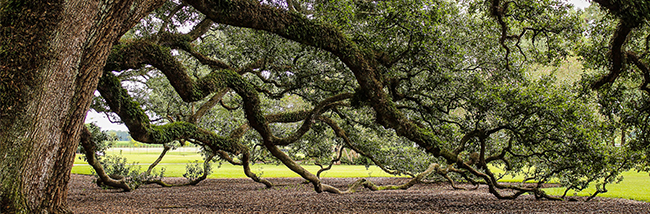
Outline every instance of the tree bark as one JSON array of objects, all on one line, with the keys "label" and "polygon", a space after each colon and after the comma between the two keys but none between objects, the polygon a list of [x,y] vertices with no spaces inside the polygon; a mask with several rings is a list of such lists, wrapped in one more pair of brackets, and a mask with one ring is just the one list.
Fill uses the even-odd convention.
[{"label": "tree bark", "polygon": [[143,17],[163,2],[159,0],[123,0],[119,1],[52,0],[48,1],[0,1],[0,110],[0,203],[0,213],[67,213],[66,200],[67,184],[82,126],[96,86],[112,44]]}]

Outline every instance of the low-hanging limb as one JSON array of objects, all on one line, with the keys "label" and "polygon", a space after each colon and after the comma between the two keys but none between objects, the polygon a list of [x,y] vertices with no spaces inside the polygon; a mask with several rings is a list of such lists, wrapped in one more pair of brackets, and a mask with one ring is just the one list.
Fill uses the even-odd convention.
[{"label": "low-hanging limb", "polygon": [[[209,173],[210,163],[215,155],[211,153],[209,153],[203,164],[203,172],[201,176],[186,183],[178,184],[168,184],[165,182],[161,180],[149,180],[145,181],[145,183],[150,184],[157,184],[163,187],[185,186],[192,186],[196,185],[202,181],[206,179]],[[161,154],[161,157],[165,155]]]},{"label": "low-hanging limb", "polygon": [[[167,144],[163,144],[163,150],[159,156],[149,167],[147,171],[142,173],[141,175],[145,177],[149,175],[150,175],[151,172],[163,158],[171,148],[172,147]],[[150,180],[145,182],[146,183],[154,183],[164,187],[171,187],[172,185],[167,184],[161,180]]]},{"label": "low-hanging limb", "polygon": [[[521,195],[525,193],[534,193],[538,197],[547,199],[552,200],[562,200],[561,198],[553,197],[546,194],[541,190],[539,185],[535,187],[529,188],[511,185],[506,185],[498,183],[493,173],[488,169],[486,169],[486,173],[482,173],[476,170],[466,163],[460,164],[461,168],[468,170],[472,174],[473,174],[483,179],[488,187],[489,192],[499,199],[515,199]],[[514,193],[510,195],[504,195],[500,193],[498,189],[506,189],[514,191]]]},{"label": "low-hanging limb", "polygon": [[440,167],[438,163],[433,163],[428,166],[427,170],[426,170],[421,173],[420,173],[414,177],[406,183],[399,185],[394,185],[378,186],[373,183],[369,181],[364,181],[363,186],[373,191],[384,190],[402,190],[407,189],[420,182],[424,178],[428,176],[435,171]]},{"label": "low-hanging limb", "polygon": [[459,174],[462,177],[468,182],[475,186],[469,189],[461,187],[454,187],[453,180],[448,180],[452,183],[452,187],[455,189],[474,190],[478,189],[480,186],[480,184],[487,184],[484,182],[480,182],[473,179],[469,177],[469,173],[466,171],[460,170],[455,168],[451,165],[450,165],[445,169],[446,173],[445,172],[443,176],[445,175],[447,176],[449,175],[447,174],[451,172]]},{"label": "low-hanging limb", "polygon": [[242,153],[242,165],[244,169],[245,175],[250,178],[256,182],[264,184],[266,188],[270,188],[274,186],[275,185],[271,182],[265,179],[259,177],[254,173],[251,171],[250,164],[250,152],[247,150]]},{"label": "low-hanging limb", "polygon": [[429,165],[429,166],[426,170],[412,178],[406,183],[399,185],[393,185],[379,186],[366,179],[360,179],[350,185],[346,191],[341,191],[331,186],[327,185],[323,185],[323,190],[331,193],[342,194],[352,193],[356,192],[359,187],[363,186],[368,189],[372,191],[395,190],[403,190],[407,189],[420,182],[426,177],[430,175],[433,172],[439,169],[439,164],[434,163]]},{"label": "low-hanging limb", "polygon": [[[599,194],[608,192],[607,187],[606,189],[607,182],[605,182],[602,185],[602,189],[598,188],[597,189],[591,196],[586,199],[586,201],[589,201],[596,197]],[[612,170],[604,179],[604,181],[611,179],[611,177],[616,175],[619,174],[614,172],[620,172],[622,168],[626,165],[629,160],[630,159],[625,159],[623,163],[616,170]]]},{"label": "low-hanging limb", "polygon": [[[486,139],[491,135],[505,129],[509,129],[509,126],[501,126],[486,130],[475,130],[465,135],[461,141],[467,140],[464,137],[477,137],[480,145],[480,153],[471,153],[469,161],[456,163],[457,164],[467,171],[461,171],[452,167],[448,169],[458,173],[476,185],[478,182],[468,178],[464,173],[468,172],[483,179],[485,184],[489,186],[489,191],[499,199],[514,199],[525,193],[534,193],[537,198],[545,198],[551,200],[562,200],[559,198],[553,197],[546,194],[541,189],[542,185],[547,180],[543,179],[537,183],[537,186],[528,188],[497,183],[498,179],[491,171],[488,166],[489,163],[494,161],[501,160],[509,167],[510,163],[505,157],[512,145],[512,138],[508,141],[508,145],[499,153],[491,156],[487,156],[486,147]],[[502,195],[499,191],[499,189],[505,189],[512,190],[515,192],[510,195]],[[474,165],[485,171],[484,173],[480,172],[473,167],[471,167]],[[460,152],[463,150],[459,147],[456,151]]]},{"label": "low-hanging limb", "polygon": [[[449,176],[449,172],[455,172],[455,170],[452,165],[450,165],[443,169],[441,167],[436,170],[436,173],[444,177],[450,184],[453,189],[460,190],[470,190],[464,187],[460,187],[456,185],[454,180]],[[474,190],[479,187],[478,186],[478,185],[471,189]]]},{"label": "low-hanging limb", "polygon": [[114,188],[121,189],[126,192],[128,192],[132,190],[130,186],[126,182],[124,178],[120,178],[116,179],[106,174],[106,173],[101,164],[96,157],[96,145],[91,139],[91,134],[89,130],[85,127],[84,127],[81,134],[80,141],[81,145],[84,149],[86,160],[89,165],[93,167],[99,178],[98,183],[99,186],[105,185]]},{"label": "low-hanging limb", "polygon": [[460,164],[461,168],[468,170],[470,173],[475,175],[481,178],[485,181],[485,184],[487,184],[489,192],[499,199],[514,199],[523,194],[530,191],[521,189],[522,188],[515,187],[511,188],[516,191],[512,195],[506,196],[502,195],[497,189],[501,189],[505,187],[498,184],[494,177],[489,175],[489,174],[482,173],[473,168],[469,165],[465,163],[461,163],[463,164]]},{"label": "low-hanging limb", "polygon": [[315,191],[319,193],[323,192],[323,191],[336,193],[341,192],[334,187],[328,186],[330,185],[321,184],[321,180],[315,175],[305,169],[283,152],[275,145],[271,142],[265,139],[264,144],[265,148],[275,157],[291,170],[306,180],[313,184]]},{"label": "low-hanging limb", "polygon": [[126,90],[122,88],[119,79],[108,70],[102,77],[98,86],[98,90],[112,111],[119,115],[124,123],[129,129],[131,136],[136,140],[144,143],[153,144],[163,144],[182,139],[193,139],[200,143],[198,145],[206,146],[213,151],[222,150],[238,154],[242,147],[236,142],[226,137],[223,137],[209,131],[200,128],[193,124],[185,122],[175,122],[164,125],[156,125],[150,124],[149,119],[137,102],[134,102]]},{"label": "low-hanging limb", "polygon": [[167,144],[163,144],[163,150],[157,159],[149,166],[147,171],[142,174],[146,176],[149,175],[150,175],[151,171],[161,162],[163,158],[172,147],[171,146]]}]

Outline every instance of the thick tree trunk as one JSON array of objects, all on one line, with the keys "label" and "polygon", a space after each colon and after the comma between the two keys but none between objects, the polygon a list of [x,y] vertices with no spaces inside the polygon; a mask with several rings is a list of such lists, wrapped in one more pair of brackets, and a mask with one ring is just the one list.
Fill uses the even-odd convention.
[{"label": "thick tree trunk", "polygon": [[96,1],[76,0],[52,0],[48,1],[0,1],[0,122],[0,213],[61,213],[68,212],[66,205],[66,194],[70,171],[84,119],[107,56],[114,41],[158,5],[160,1],[148,0]]}]

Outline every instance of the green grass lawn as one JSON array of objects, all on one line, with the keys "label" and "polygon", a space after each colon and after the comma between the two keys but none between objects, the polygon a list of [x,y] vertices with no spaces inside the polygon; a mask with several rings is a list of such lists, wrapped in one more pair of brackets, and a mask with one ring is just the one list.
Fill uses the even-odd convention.
[{"label": "green grass lawn", "polygon": [[[608,192],[599,194],[597,195],[601,197],[622,198],[643,201],[650,202],[650,176],[645,172],[628,171],[621,174],[624,176],[624,180],[617,184],[608,184],[607,187]],[[504,182],[520,182],[525,178],[522,176],[505,176],[499,181]],[[564,188],[549,188],[544,190],[550,195],[556,195],[561,196],[565,190]],[[589,196],[595,192],[595,187],[591,187],[576,194],[579,196]],[[495,167],[491,167],[491,170],[496,173],[500,173],[503,171]],[[571,190],[566,196],[573,196],[575,192]]]},{"label": "green grass lawn", "polygon": [[[192,148],[185,151],[181,151],[175,150],[168,152],[161,162],[154,170],[159,170],[164,167],[165,169],[165,177],[182,177],[186,169],[186,164],[196,161],[202,162],[202,157]],[[137,149],[125,148],[114,148],[107,151],[106,155],[121,155],[126,158],[129,163],[135,162],[141,165],[141,170],[146,170],[152,162],[156,160],[163,148],[141,148]],[[322,177],[390,177],[391,175],[384,172],[376,166],[371,166],[367,170],[365,166],[349,165],[334,165],[332,169],[321,174]],[[252,171],[262,177],[300,177],[284,165],[264,164],[255,164],[251,166]],[[247,178],[245,175],[241,166],[235,166],[228,163],[213,164],[213,172],[207,178]],[[76,156],[72,173],[77,174],[91,174],[91,167],[85,162]],[[302,167],[315,174],[320,168],[314,165],[306,165]]]},{"label": "green grass lawn", "polygon": [[[623,181],[617,184],[609,184],[606,186],[608,191],[607,193],[598,194],[598,196],[603,197],[622,198],[650,202],[650,176],[645,172],[628,171],[621,174],[625,177]],[[550,188],[545,191],[549,194],[554,195],[563,195],[565,188]],[[596,188],[591,187],[579,193],[576,195],[583,196],[588,196],[594,193]],[[566,196],[573,196],[574,192],[570,191]]]},{"label": "green grass lawn", "polygon": [[[623,173],[624,179],[620,184],[611,184],[607,185],[608,193],[598,194],[603,197],[609,197],[630,199],[650,202],[650,176],[645,172],[639,173],[632,171]],[[196,151],[196,149],[191,147],[170,151],[156,168],[158,170],[163,167],[165,168],[165,177],[181,177],[185,172],[186,164],[197,160],[202,162],[202,158]],[[107,151],[107,155],[121,155],[127,158],[129,163],[134,162],[141,164],[141,170],[146,170],[149,164],[157,159],[162,148],[141,148],[137,149],[125,148],[114,148]],[[371,166],[367,170],[365,166],[347,165],[335,165],[332,169],[322,174],[322,177],[389,177],[393,176],[384,172],[376,166]],[[283,165],[263,164],[256,164],[251,167],[253,172],[262,177],[300,177],[296,174]],[[207,178],[246,178],[241,166],[235,166],[228,163],[222,163],[219,168],[219,164],[213,164],[213,173]],[[91,167],[77,157],[71,173],[78,174],[91,174]],[[550,195],[561,195],[565,189],[561,188],[551,188],[546,190]],[[505,182],[520,182],[524,177],[516,177],[506,176],[500,181]],[[315,174],[320,167],[313,165],[307,165],[303,167]],[[581,196],[586,196],[592,194],[595,189],[591,188],[577,194]],[[573,197],[573,191],[567,195]],[[498,173],[498,169],[494,168],[493,170]]]}]

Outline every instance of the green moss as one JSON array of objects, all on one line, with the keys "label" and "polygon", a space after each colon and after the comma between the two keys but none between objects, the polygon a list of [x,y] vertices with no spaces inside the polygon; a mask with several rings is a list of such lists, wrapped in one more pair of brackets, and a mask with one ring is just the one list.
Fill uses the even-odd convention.
[{"label": "green moss", "polygon": [[124,60],[124,56],[123,52],[127,45],[121,42],[121,43],[117,44],[113,46],[109,55],[107,59],[106,64],[104,68],[104,70],[111,71],[119,71],[124,69],[120,66]]},{"label": "green moss", "polygon": [[105,98],[112,97],[106,100],[109,105],[113,111],[117,112],[123,120],[136,121],[146,124],[150,123],[149,118],[141,108],[139,103],[133,100],[128,93],[126,89],[122,88],[120,80],[114,75],[109,71],[105,71],[103,75],[100,80],[100,84],[104,88],[108,89],[108,91],[99,90]]}]

